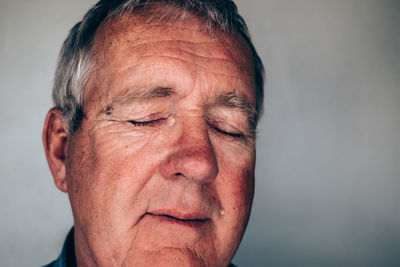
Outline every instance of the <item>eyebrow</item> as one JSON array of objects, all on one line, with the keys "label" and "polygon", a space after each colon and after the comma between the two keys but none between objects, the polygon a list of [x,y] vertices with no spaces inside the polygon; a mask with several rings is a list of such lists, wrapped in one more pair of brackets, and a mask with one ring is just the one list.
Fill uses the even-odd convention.
[{"label": "eyebrow", "polygon": [[111,115],[115,103],[116,104],[123,104],[138,101],[154,98],[158,98],[167,97],[176,93],[172,88],[166,87],[157,87],[153,88],[136,88],[123,95],[115,97],[104,108],[100,110],[99,114],[104,113],[108,115]]},{"label": "eyebrow", "polygon": [[147,100],[145,99],[158,98],[167,97],[177,93],[172,88],[164,87],[155,87],[157,88],[153,88],[147,89],[149,88],[141,89],[137,89],[129,91],[127,94],[113,98],[111,104],[118,103],[123,103],[132,101]]},{"label": "eyebrow", "polygon": [[215,105],[222,106],[224,106],[234,108],[238,108],[248,116],[249,126],[250,126],[252,131],[255,131],[256,127],[256,118],[257,112],[255,107],[251,104],[250,104],[248,100],[243,97],[238,95],[234,92],[228,92],[222,94],[218,96],[215,102]]}]

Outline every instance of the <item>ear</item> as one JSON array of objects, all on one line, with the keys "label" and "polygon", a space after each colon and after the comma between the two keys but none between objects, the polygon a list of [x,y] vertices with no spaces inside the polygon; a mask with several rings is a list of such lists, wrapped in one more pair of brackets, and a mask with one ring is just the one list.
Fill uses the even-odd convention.
[{"label": "ear", "polygon": [[65,161],[66,149],[69,136],[68,130],[64,126],[62,115],[60,110],[56,108],[52,108],[48,113],[46,119],[43,132],[43,142],[48,163],[49,166],[54,179],[55,184],[57,188],[64,192],[68,192],[66,180]]}]

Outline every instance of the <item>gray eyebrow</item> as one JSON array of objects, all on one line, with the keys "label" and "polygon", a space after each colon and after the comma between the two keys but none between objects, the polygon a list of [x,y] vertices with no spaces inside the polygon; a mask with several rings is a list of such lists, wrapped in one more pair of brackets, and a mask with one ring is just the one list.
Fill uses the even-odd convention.
[{"label": "gray eyebrow", "polygon": [[129,91],[127,94],[113,98],[112,103],[122,103],[131,101],[135,101],[148,99],[155,98],[167,97],[176,93],[172,88],[164,87],[157,87],[155,88],[137,89]]},{"label": "gray eyebrow", "polygon": [[241,110],[248,115],[249,125],[250,126],[252,131],[254,132],[256,128],[256,123],[255,119],[257,114],[256,108],[251,104],[250,104],[248,100],[238,95],[234,92],[228,92],[222,94],[218,96],[215,102],[216,105],[225,106],[235,108],[237,108]]},{"label": "gray eyebrow", "polygon": [[111,116],[113,108],[114,104],[122,104],[137,101],[149,99],[154,98],[158,98],[167,97],[177,93],[172,88],[166,87],[156,87],[154,88],[136,88],[131,90],[127,93],[123,95],[115,97],[111,101],[107,106],[100,110],[99,114],[104,113]]}]

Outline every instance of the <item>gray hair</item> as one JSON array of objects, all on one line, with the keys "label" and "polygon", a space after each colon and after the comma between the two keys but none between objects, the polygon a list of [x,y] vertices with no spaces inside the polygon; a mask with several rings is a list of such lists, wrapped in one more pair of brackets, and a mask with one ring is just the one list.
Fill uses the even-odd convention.
[{"label": "gray hair", "polygon": [[158,3],[164,4],[165,8],[158,11],[158,18],[172,17],[177,20],[184,17],[188,14],[196,17],[204,23],[207,32],[220,32],[230,34],[239,34],[244,38],[252,53],[255,77],[256,114],[253,122],[257,122],[262,113],[264,93],[264,68],[252,42],[244,19],[238,14],[236,5],[230,0],[101,0],[90,9],[79,23],[72,28],[67,38],[64,42],[60,53],[56,70],[52,95],[55,105],[62,113],[68,130],[71,134],[78,129],[84,116],[83,103],[84,91],[95,63],[92,57],[92,47],[96,31],[102,23],[110,19],[129,13],[146,11]]}]

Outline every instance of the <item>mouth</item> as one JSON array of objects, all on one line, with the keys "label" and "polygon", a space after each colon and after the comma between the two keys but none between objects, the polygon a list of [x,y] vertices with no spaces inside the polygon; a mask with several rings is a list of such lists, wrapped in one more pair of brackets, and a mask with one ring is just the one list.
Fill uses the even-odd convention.
[{"label": "mouth", "polygon": [[167,212],[163,211],[159,211],[157,212],[147,212],[146,215],[154,216],[156,218],[162,222],[179,224],[181,225],[194,227],[198,227],[203,225],[209,221],[210,219],[205,216],[206,215],[198,214],[182,214],[180,213],[167,211]]}]

